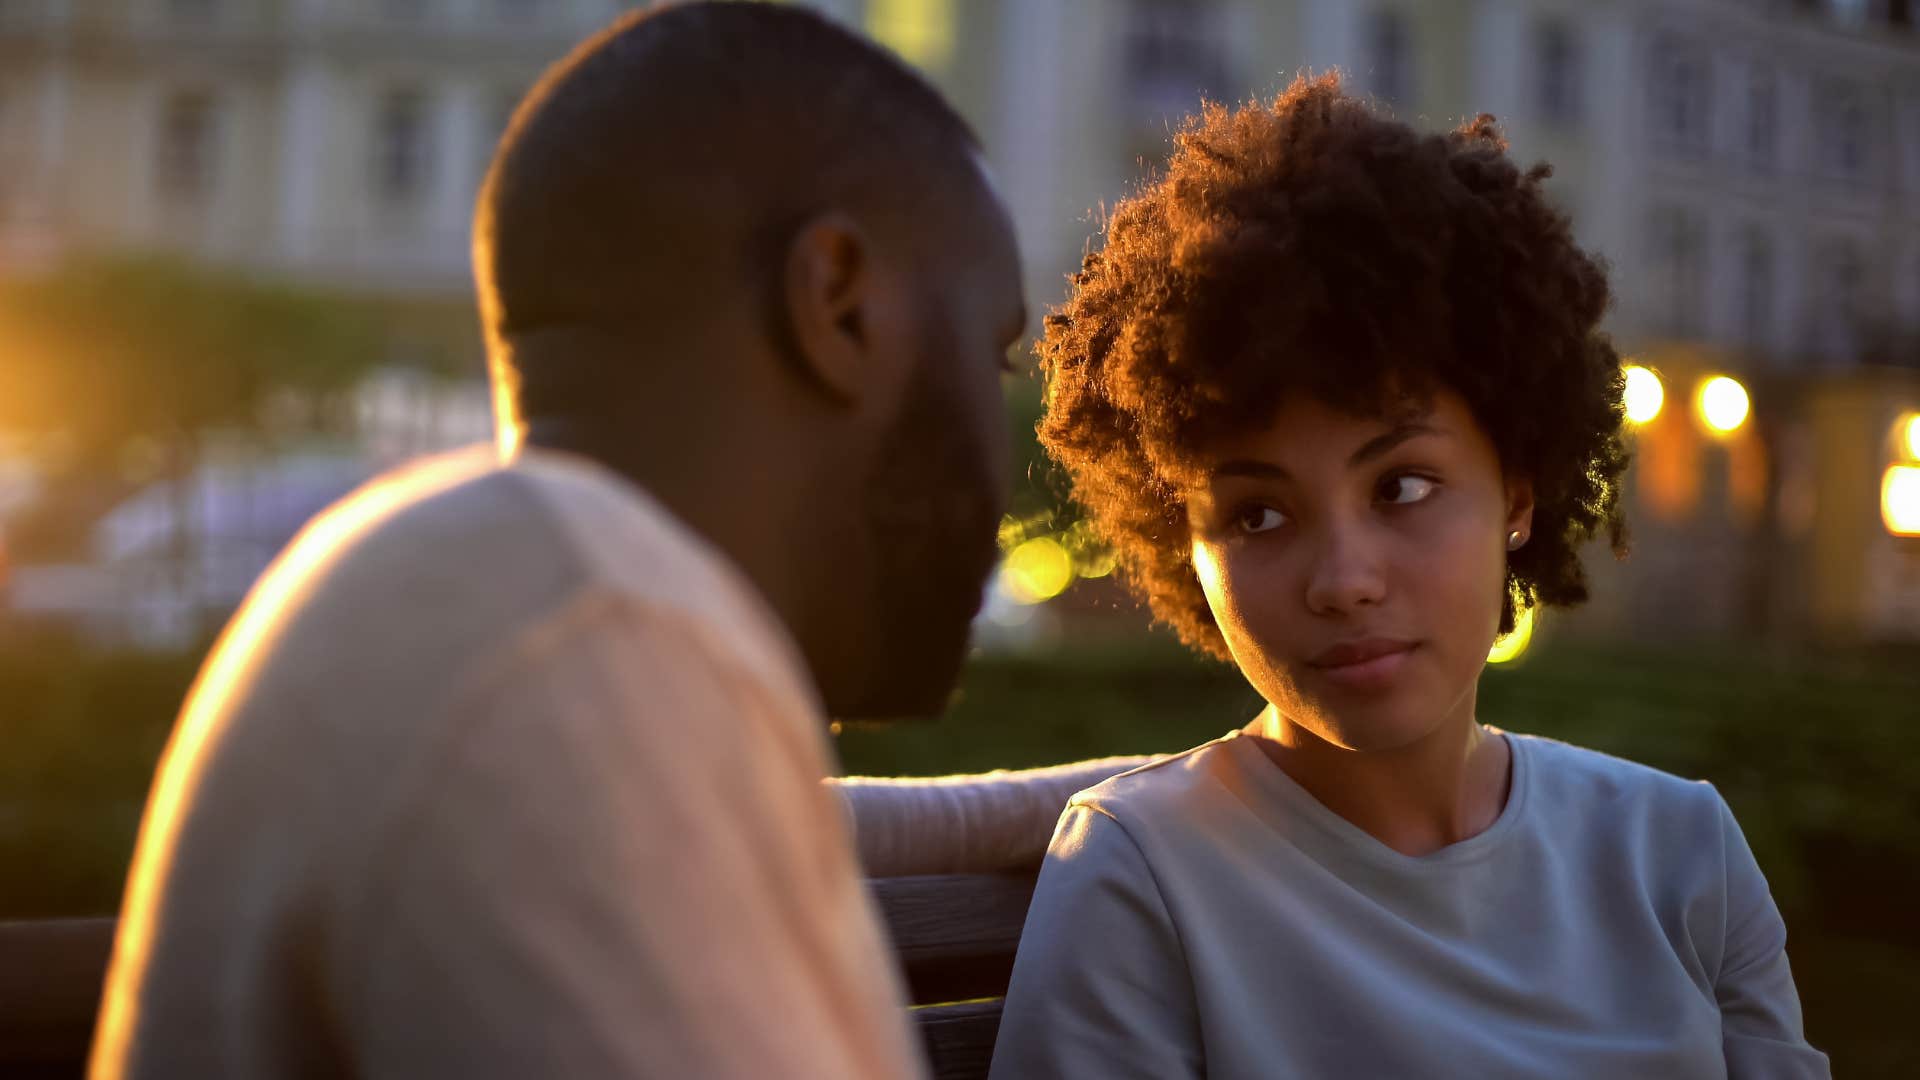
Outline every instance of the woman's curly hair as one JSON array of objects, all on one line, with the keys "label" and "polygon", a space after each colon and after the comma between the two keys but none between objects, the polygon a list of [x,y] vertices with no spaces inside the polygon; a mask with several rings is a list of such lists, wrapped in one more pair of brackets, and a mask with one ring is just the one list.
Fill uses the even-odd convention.
[{"label": "woman's curly hair", "polygon": [[1568,220],[1540,190],[1549,166],[1518,170],[1492,117],[1484,115],[1444,135],[1421,135],[1342,92],[1337,75],[1298,79],[1270,104],[1208,105],[1180,131],[1167,169],[1112,209],[1103,249],[1087,254],[1067,302],[1048,317],[1040,351],[1047,389],[1040,441],[1066,473],[1097,534],[1112,547],[1129,587],[1188,644],[1226,660],[1227,649],[1191,565],[1191,539],[1181,489],[1196,478],[1205,446],[1270,422],[1284,395],[1302,393],[1355,414],[1384,415],[1395,400],[1448,388],[1464,398],[1510,474],[1531,478],[1536,502],[1532,540],[1510,556],[1502,632],[1512,629],[1517,605],[1581,603],[1588,595],[1578,549],[1602,532],[1624,554],[1619,482],[1626,467],[1620,359],[1597,325],[1610,300],[1604,268],[1575,245]]}]

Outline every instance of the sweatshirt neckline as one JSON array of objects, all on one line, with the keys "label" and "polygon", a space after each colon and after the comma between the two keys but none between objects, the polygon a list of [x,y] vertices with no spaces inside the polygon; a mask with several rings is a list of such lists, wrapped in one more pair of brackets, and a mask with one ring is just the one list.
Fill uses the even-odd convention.
[{"label": "sweatshirt neckline", "polygon": [[[1303,820],[1335,845],[1337,850],[1383,868],[1404,873],[1429,873],[1482,860],[1500,847],[1521,827],[1529,800],[1532,770],[1531,751],[1527,740],[1489,725],[1487,730],[1504,738],[1510,750],[1510,788],[1505,805],[1493,823],[1476,835],[1424,855],[1414,856],[1399,852],[1327,807],[1271,760],[1243,730],[1231,733],[1226,740],[1250,781],[1268,795],[1265,812]],[[1282,828],[1284,834],[1297,836],[1298,828]]]}]

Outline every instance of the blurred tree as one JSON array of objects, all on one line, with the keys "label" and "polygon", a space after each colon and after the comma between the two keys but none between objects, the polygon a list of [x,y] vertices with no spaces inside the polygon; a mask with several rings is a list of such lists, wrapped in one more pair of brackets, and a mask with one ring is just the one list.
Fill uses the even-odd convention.
[{"label": "blurred tree", "polygon": [[29,447],[42,476],[42,495],[9,525],[16,557],[38,561],[89,560],[94,522],[129,494],[166,483],[172,506],[165,572],[181,597],[198,596],[199,557],[194,492],[211,433],[230,434],[262,451],[271,443],[267,405],[295,401],[308,423],[343,412],[337,402],[379,360],[377,323],[369,304],[243,277],[237,273],[156,256],[77,259],[43,275],[0,279],[0,429]]},{"label": "blurred tree", "polygon": [[287,391],[320,396],[349,388],[378,360],[373,321],[365,305],[168,259],[142,257],[78,261],[44,276],[0,280],[0,427],[18,435],[35,436],[56,451],[48,465],[60,471],[121,474],[138,483],[144,471],[175,473],[195,460],[204,434],[215,429],[254,431],[270,396]]}]

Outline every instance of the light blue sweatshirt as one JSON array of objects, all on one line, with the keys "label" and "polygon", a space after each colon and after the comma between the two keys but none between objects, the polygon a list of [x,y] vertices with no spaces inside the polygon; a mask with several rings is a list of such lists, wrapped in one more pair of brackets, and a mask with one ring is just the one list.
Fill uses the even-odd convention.
[{"label": "light blue sweatshirt", "polygon": [[1326,808],[1270,761],[1253,740],[1238,733],[1103,782],[1073,798],[1050,846],[1018,954],[993,1065],[994,1080],[1177,1078],[1556,1078],[1829,1078],[1828,1060],[1805,1041],[1780,915],[1738,826],[1714,788],[1548,739],[1511,735],[1512,783],[1505,809],[1485,832],[1421,858],[1400,854]]}]

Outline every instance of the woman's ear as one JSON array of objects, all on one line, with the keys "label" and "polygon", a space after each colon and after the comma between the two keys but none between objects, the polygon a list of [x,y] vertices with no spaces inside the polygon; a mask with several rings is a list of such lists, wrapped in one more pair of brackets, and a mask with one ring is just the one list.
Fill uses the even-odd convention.
[{"label": "woman's ear", "polygon": [[1506,483],[1506,527],[1503,534],[1509,538],[1509,549],[1517,549],[1525,544],[1532,536],[1533,518],[1535,504],[1533,486],[1529,477],[1510,477]]}]

